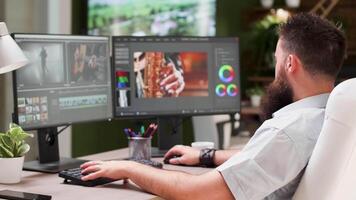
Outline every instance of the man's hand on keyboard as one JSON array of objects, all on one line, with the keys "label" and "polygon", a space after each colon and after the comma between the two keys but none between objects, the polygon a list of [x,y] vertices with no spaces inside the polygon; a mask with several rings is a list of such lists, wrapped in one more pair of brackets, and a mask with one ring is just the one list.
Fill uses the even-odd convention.
[{"label": "man's hand on keyboard", "polygon": [[152,167],[161,169],[163,167],[162,163],[155,161],[151,160],[139,159],[129,159],[131,160],[113,161],[91,161],[87,162],[80,166],[82,170],[82,176],[83,174],[82,180],[85,181],[103,177],[117,180],[122,179],[126,179],[128,178],[126,172],[125,174],[125,169],[127,169],[138,163]]},{"label": "man's hand on keyboard", "polygon": [[130,167],[132,161],[128,161],[122,160],[124,161],[90,161],[83,164],[79,167],[82,169],[82,174],[84,175],[82,178],[83,181],[93,180],[97,178],[104,177],[113,179],[118,180],[122,179],[126,179],[128,178],[125,174],[125,168]]}]

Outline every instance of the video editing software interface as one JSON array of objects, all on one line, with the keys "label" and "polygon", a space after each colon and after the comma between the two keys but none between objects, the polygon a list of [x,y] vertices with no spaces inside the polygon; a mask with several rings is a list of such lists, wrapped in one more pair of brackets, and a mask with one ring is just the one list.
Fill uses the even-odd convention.
[{"label": "video editing software interface", "polygon": [[180,115],[195,115],[219,113],[236,112],[240,110],[240,79],[238,38],[210,37],[146,37],[116,36],[112,38],[113,45],[112,48],[113,53],[114,81],[114,115],[117,117],[123,116]]},{"label": "video editing software interface", "polygon": [[19,125],[27,129],[53,126],[76,122],[96,120],[112,118],[112,90],[109,45],[109,37],[84,36],[54,35],[14,34],[13,36],[16,41],[30,61],[28,65],[16,71],[14,74],[16,78],[14,88],[14,92],[17,99],[15,107],[15,112]]}]

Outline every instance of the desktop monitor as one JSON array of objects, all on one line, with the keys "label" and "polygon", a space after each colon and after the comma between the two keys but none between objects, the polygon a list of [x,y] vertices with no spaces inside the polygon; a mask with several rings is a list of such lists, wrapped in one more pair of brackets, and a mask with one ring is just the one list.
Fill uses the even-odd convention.
[{"label": "desktop monitor", "polygon": [[[227,37],[148,37],[114,36],[112,40],[113,73],[114,97],[114,117],[158,117],[162,120],[170,119],[159,124],[161,128],[172,121],[169,117],[231,113],[240,112],[240,79],[239,56],[239,38]],[[163,150],[169,148],[180,139],[169,136],[166,129],[159,134],[159,147]],[[170,126],[176,128],[179,122]]]},{"label": "desktop monitor", "polygon": [[27,130],[38,130],[39,154],[39,161],[25,163],[25,169],[45,171],[59,171],[64,168],[68,168],[72,161],[69,159],[59,158],[58,147],[58,126],[67,125],[77,122],[82,122],[104,120],[112,118],[112,98],[111,71],[109,45],[109,38],[96,36],[52,35],[30,34],[13,34],[14,38],[25,54],[30,61],[28,65],[14,72],[14,76],[13,80],[14,84],[14,121]]}]

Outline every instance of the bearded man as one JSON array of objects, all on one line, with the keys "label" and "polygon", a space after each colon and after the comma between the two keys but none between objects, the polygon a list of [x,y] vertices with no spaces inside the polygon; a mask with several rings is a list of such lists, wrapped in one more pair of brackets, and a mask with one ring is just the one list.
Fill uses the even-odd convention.
[{"label": "bearded man", "polygon": [[129,179],[145,190],[167,199],[236,199],[240,200],[275,199],[291,199],[299,183],[317,140],[323,124],[325,108],[329,94],[334,87],[336,77],[342,65],[345,55],[346,43],[344,34],[331,23],[314,15],[301,13],[289,18],[279,29],[279,39],[275,53],[276,61],[275,80],[268,88],[266,98],[263,105],[264,114],[267,119],[255,133],[243,150],[239,152],[233,151],[204,149],[200,151],[186,146],[175,146],[164,156],[170,164],[219,166],[217,168],[201,175],[193,175],[175,171],[161,170],[130,161],[110,161],[106,162],[96,161],[89,162],[82,165],[83,173],[92,173],[83,177],[83,180],[89,180],[101,177],[107,177],[115,179]]}]

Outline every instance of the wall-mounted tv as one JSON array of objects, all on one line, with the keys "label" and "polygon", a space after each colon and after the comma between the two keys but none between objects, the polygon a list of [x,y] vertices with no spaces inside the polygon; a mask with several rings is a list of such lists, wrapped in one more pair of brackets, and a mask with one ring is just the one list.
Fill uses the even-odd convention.
[{"label": "wall-mounted tv", "polygon": [[143,36],[163,36],[167,35],[176,36],[215,36],[216,29],[215,26],[216,4],[216,0],[129,0],[88,0],[88,16],[87,20],[88,34],[93,35],[120,35]]}]

